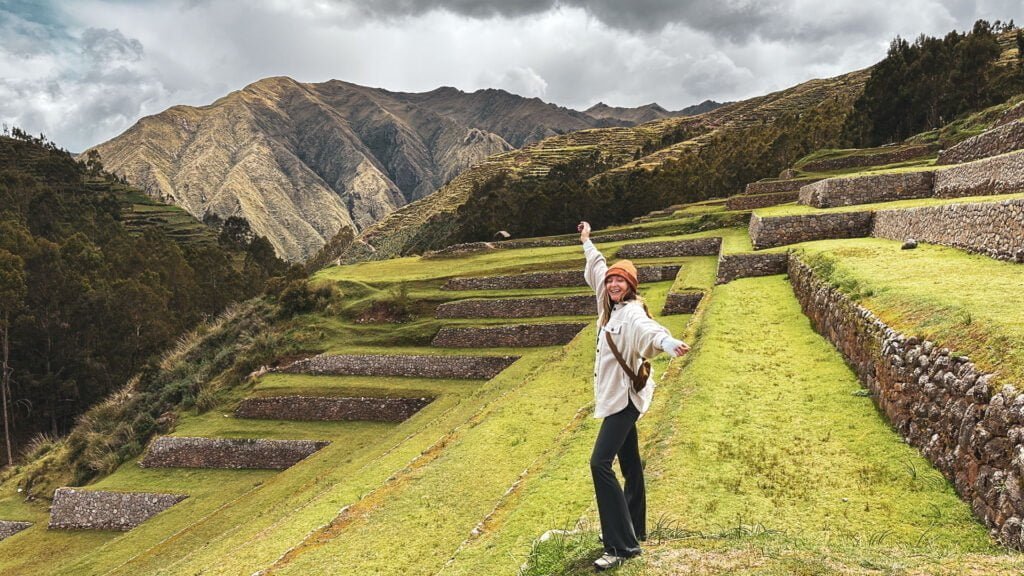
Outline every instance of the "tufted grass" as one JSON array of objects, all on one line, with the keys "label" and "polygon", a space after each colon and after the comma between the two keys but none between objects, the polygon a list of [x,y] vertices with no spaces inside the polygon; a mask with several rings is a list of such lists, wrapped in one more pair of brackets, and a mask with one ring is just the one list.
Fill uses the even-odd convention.
[{"label": "tufted grass", "polygon": [[917,335],[934,341],[960,355],[967,355],[982,370],[996,373],[998,382],[1021,384],[1024,380],[1024,325],[1021,321],[1021,312],[1024,308],[1024,266],[937,245],[920,244],[916,250],[900,250],[901,242],[881,239],[865,238],[814,242],[801,245],[802,249],[833,284],[854,297],[892,327],[908,335]]}]

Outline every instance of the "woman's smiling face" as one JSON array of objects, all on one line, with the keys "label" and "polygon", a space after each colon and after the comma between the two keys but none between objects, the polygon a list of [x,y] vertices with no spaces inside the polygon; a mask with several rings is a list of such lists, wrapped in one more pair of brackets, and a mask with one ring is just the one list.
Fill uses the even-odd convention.
[{"label": "woman's smiling face", "polygon": [[617,303],[622,301],[623,297],[627,295],[630,289],[629,285],[624,277],[617,275],[610,275],[605,278],[605,285],[606,291],[613,302]]}]

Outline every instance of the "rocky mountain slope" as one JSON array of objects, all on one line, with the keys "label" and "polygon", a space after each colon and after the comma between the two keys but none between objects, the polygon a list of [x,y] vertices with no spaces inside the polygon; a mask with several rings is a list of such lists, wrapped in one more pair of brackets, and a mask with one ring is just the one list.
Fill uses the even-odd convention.
[{"label": "rocky mountain slope", "polygon": [[584,113],[596,118],[611,119],[638,124],[669,117],[697,115],[710,111],[725,105],[711,100],[706,100],[699,105],[690,106],[678,111],[669,111],[656,103],[652,103],[634,108],[613,107],[601,102],[585,110]]},{"label": "rocky mountain slope", "polygon": [[307,259],[345,226],[360,232],[397,208],[433,192],[467,168],[493,155],[558,134],[589,128],[634,123],[620,117],[595,118],[587,114],[492,89],[468,93],[447,87],[417,94],[392,92],[336,81],[308,85],[284,77],[266,78],[203,107],[176,106],[142,120],[118,137],[95,147],[107,167],[147,191],[151,196],[177,204],[200,219],[209,215],[246,217],[256,233],[268,237],[280,255],[294,261]]},{"label": "rocky mountain slope", "polygon": [[[840,126],[853,101],[862,91],[869,72],[863,70],[828,79],[815,79],[782,91],[726,105],[696,116],[663,118],[632,127],[597,128],[556,136],[489,158],[463,173],[430,196],[397,210],[364,231],[340,256],[342,262],[387,258],[443,247],[464,237],[458,210],[501,174],[512,180],[543,181],[552,169],[593,158],[598,159],[599,171],[589,176],[592,182],[605,178],[624,179],[670,166],[674,169],[691,165],[699,176],[708,174],[709,162],[721,163],[739,143],[765,132],[777,143],[786,144],[805,139],[812,148],[835,144],[827,139],[811,144],[808,127],[797,124],[818,116],[822,122]],[[795,157],[778,159],[783,167],[803,154],[799,152]],[[738,167],[728,166],[722,171],[740,174]],[[774,175],[766,172],[755,177]]]}]

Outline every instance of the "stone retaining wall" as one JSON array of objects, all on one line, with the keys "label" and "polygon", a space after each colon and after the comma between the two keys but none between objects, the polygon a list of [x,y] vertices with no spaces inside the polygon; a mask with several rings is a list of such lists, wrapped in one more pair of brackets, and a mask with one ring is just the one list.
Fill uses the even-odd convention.
[{"label": "stone retaining wall", "polygon": [[137,526],[146,520],[185,499],[188,495],[151,493],[131,493],[83,490],[71,488],[58,488],[54,493],[48,528],[53,529],[81,529],[127,531]]},{"label": "stone retaining wall", "polygon": [[872,236],[902,241],[911,239],[950,246],[973,252],[985,254],[994,258],[1019,262],[1024,261],[1024,198],[1002,202],[953,204],[897,210],[876,211],[872,228]]},{"label": "stone retaining wall", "polygon": [[801,188],[799,194],[799,200],[801,204],[822,208],[826,208],[929,197],[933,196],[933,173],[929,171],[877,174],[852,177],[840,177],[827,179]]},{"label": "stone retaining wall", "polygon": [[563,345],[572,340],[588,323],[561,323],[557,324],[525,324],[491,327],[446,327],[441,329],[432,341],[432,346],[443,347],[473,348],[516,347],[529,347]]},{"label": "stone retaining wall", "polygon": [[0,541],[1,541],[15,534],[34,525],[30,522],[8,521],[0,520]]},{"label": "stone retaining wall", "polygon": [[801,179],[763,180],[747,184],[744,191],[744,195],[759,195],[773,193],[790,192],[797,191],[803,186],[822,180],[819,178],[805,178]]},{"label": "stone retaining wall", "polygon": [[870,236],[872,213],[868,211],[859,211],[772,217],[763,218],[755,214],[750,219],[749,234],[755,250],[782,246],[807,241],[837,238],[852,238]]},{"label": "stone retaining wall", "polygon": [[936,171],[935,182],[935,196],[942,198],[1004,194],[1024,191],[1024,150],[979,160]]},{"label": "stone retaining wall", "polygon": [[468,299],[445,303],[438,306],[434,315],[438,318],[526,318],[552,316],[571,316],[596,314],[596,302],[593,294],[559,297],[516,298],[512,299]]},{"label": "stone retaining wall", "polygon": [[243,400],[235,411],[235,417],[244,418],[307,421],[354,421],[401,422],[409,418],[431,402],[433,398],[369,397],[330,397],[284,396],[282,397],[270,397],[250,398]]},{"label": "stone retaining wall", "polygon": [[878,166],[907,161],[928,156],[934,151],[930,145],[915,145],[886,150],[881,148],[876,152],[868,154],[858,154],[812,161],[802,165],[800,169],[807,172],[823,172],[860,167]]},{"label": "stone retaining wall", "polygon": [[661,313],[662,315],[685,314],[691,314],[695,312],[705,294],[701,291],[695,292],[683,292],[679,293],[673,292],[668,294],[666,300],[664,307]]},{"label": "stone retaining wall", "polygon": [[948,149],[941,152],[938,157],[938,164],[957,164],[999,155],[1024,148],[1024,121],[1016,121],[1002,125],[965,140]]},{"label": "stone retaining wall", "polygon": [[720,250],[722,239],[718,237],[710,237],[675,241],[655,242],[625,245],[616,252],[616,258],[626,258],[630,259],[643,258],[676,257],[695,256],[717,255]]},{"label": "stone retaining wall", "polygon": [[[503,249],[513,249],[572,246],[580,243],[578,237],[569,238],[509,240],[490,242],[475,242],[456,244],[437,250],[424,253],[423,258],[435,258],[458,257],[468,254]],[[606,243],[646,238],[651,236],[653,232],[626,232],[618,233],[592,235],[591,239],[595,244]]]},{"label": "stone retaining wall", "polygon": [[282,470],[290,467],[328,445],[326,441],[208,438],[161,436],[151,442],[140,465],[149,468],[206,468],[229,469],[269,469]]},{"label": "stone retaining wall", "polygon": [[[531,289],[586,286],[582,268],[578,269],[546,272],[537,272],[518,275],[481,277],[452,278],[441,287],[446,290],[489,290],[512,289]],[[677,266],[642,266],[637,269],[640,282],[654,282],[674,279],[681,267]]]},{"label": "stone retaining wall", "polygon": [[959,496],[970,505],[975,514],[1004,545],[1023,550],[1024,486],[1024,396],[1008,385],[995,394],[991,385],[991,375],[982,373],[965,357],[956,357],[940,345],[896,332],[872,314],[815,276],[809,268],[793,256],[789,265],[789,276],[797,297],[815,329],[835,345],[870,392],[878,407],[907,442],[915,447],[953,483]]},{"label": "stone retaining wall", "polygon": [[722,254],[719,259],[716,284],[723,284],[739,278],[762,276],[787,273],[788,254],[784,253],[771,253],[769,254]]},{"label": "stone retaining wall", "polygon": [[1002,125],[1019,120],[1024,119],[1024,101],[1015,105],[1004,112],[996,123],[996,125]]},{"label": "stone retaining wall", "polygon": [[519,356],[464,356],[442,355],[366,355],[320,355],[295,362],[280,371],[287,373],[326,375],[395,376],[407,377],[467,379],[491,379],[517,360]]},{"label": "stone retaining wall", "polygon": [[796,202],[799,198],[799,190],[781,192],[751,195],[744,194],[730,197],[726,203],[727,210],[749,210],[782,204],[790,202]]}]

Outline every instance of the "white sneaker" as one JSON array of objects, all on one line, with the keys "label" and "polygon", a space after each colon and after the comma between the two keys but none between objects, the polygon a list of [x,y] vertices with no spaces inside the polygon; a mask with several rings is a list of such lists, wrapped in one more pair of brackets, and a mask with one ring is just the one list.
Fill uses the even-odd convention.
[{"label": "white sneaker", "polygon": [[598,571],[604,571],[618,566],[624,562],[626,558],[605,553],[598,559],[594,563],[594,568]]}]

